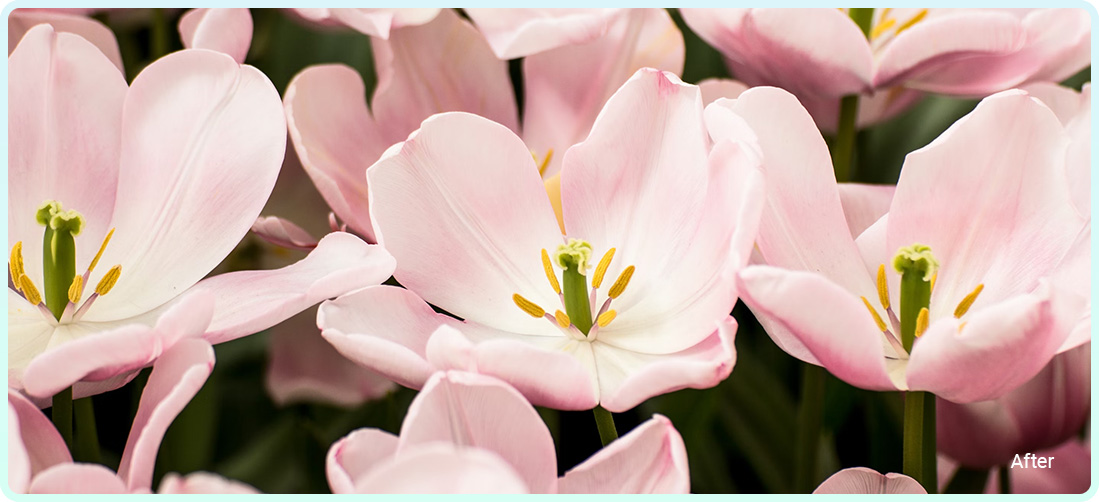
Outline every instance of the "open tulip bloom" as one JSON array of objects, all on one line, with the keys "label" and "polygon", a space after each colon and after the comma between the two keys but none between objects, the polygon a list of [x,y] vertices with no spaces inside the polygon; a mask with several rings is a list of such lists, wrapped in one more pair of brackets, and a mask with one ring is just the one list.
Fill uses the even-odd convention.
[{"label": "open tulip bloom", "polygon": [[[762,186],[753,158],[729,141],[712,146],[704,130],[699,90],[662,71],[641,70],[610,99],[586,140],[567,151],[562,170],[561,204],[564,227],[560,227],[529,150],[508,128],[462,112],[436,115],[368,170],[373,224],[380,241],[398,260],[397,278],[407,289],[375,286],[321,305],[318,321],[325,337],[345,355],[409,387],[420,388],[434,369],[466,369],[496,376],[514,385],[534,403],[564,409],[589,409],[599,404],[611,411],[623,411],[652,396],[684,387],[707,388],[723,380],[733,368],[735,322],[728,314],[735,302],[734,275],[748,258],[762,203]],[[462,318],[464,322],[433,312],[428,303]]]}]

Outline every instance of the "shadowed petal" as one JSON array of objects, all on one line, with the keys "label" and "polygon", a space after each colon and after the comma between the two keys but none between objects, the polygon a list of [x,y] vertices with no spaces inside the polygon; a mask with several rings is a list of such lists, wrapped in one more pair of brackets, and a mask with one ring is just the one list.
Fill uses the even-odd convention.
[{"label": "shadowed petal", "polygon": [[559,493],[618,493],[622,494],[669,493],[688,493],[690,481],[687,462],[687,454],[681,437],[669,420],[660,414],[655,416],[605,447],[584,462],[566,472],[559,482]]},{"label": "shadowed petal", "polygon": [[831,476],[816,489],[812,494],[927,494],[926,490],[916,481],[910,477],[902,474],[890,473],[883,475],[871,469],[862,467],[844,469]]}]

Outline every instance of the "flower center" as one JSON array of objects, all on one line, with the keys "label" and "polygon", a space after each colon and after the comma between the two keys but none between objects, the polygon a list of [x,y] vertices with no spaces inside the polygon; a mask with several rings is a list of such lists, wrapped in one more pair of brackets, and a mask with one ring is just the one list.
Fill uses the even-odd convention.
[{"label": "flower center", "polygon": [[[599,288],[616,251],[613,247],[604,254],[591,276],[591,288],[589,292],[587,281],[593,247],[586,241],[570,238],[568,243],[560,245],[554,253],[552,262],[548,252],[543,249],[541,254],[544,271],[552,289],[559,295],[564,311],[559,309],[551,316],[540,306],[517,293],[513,295],[513,300],[520,309],[535,318],[546,318],[564,331],[570,338],[593,341],[599,328],[608,326],[617,317],[617,312],[610,308],[613,300],[617,298],[625,291],[636,268],[631,265],[623,270],[607,292],[607,297],[597,311],[592,311],[592,305],[597,304]],[[554,263],[564,270],[560,283],[553,267]]]},{"label": "flower center", "polygon": [[52,200],[43,203],[36,213],[36,221],[45,227],[43,239],[43,261],[44,297],[29,277],[25,273],[21,241],[16,243],[11,250],[9,266],[13,287],[29,302],[35,305],[46,315],[64,324],[81,318],[97,297],[107,294],[117,282],[121,273],[121,265],[115,265],[101,278],[92,295],[81,306],[77,307],[83,295],[85,285],[112,237],[114,228],[108,233],[96,255],[82,275],[76,275],[76,249],[75,238],[83,229],[84,217],[75,210],[64,211],[60,203]]}]

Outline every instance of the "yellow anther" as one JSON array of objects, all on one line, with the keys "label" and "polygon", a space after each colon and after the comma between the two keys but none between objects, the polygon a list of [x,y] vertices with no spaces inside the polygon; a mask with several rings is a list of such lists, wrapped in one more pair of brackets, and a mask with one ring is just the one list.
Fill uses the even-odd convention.
[{"label": "yellow anther", "polygon": [[883,320],[868,300],[863,296],[861,298],[864,304],[872,316],[880,331],[885,332],[888,330],[887,326]]},{"label": "yellow anther", "polygon": [[533,317],[538,318],[545,316],[545,310],[536,304],[518,294],[513,294],[513,300],[518,307],[525,312]]},{"label": "yellow anther", "polygon": [[608,293],[608,296],[613,299],[619,297],[624,291],[628,285],[636,267],[631,265],[622,271]]},{"label": "yellow anther", "polygon": [[883,8],[882,10],[881,19],[884,20],[889,18],[892,10],[892,8]]},{"label": "yellow anther", "polygon": [[541,252],[542,263],[543,263],[545,273],[548,280],[555,293],[561,294],[561,287],[553,269],[552,264],[547,251],[544,248]]},{"label": "yellow anther", "polygon": [[915,15],[904,23],[897,27],[895,34],[895,36],[899,36],[902,32],[910,28],[922,20],[927,16],[928,12],[928,8],[923,8]]},{"label": "yellow anther", "polygon": [[[552,159],[554,152],[552,148],[547,150],[546,154],[543,158],[538,168],[539,174],[540,176],[544,175]],[[538,156],[535,156],[536,161]]]},{"label": "yellow anther", "polygon": [[112,236],[115,229],[111,229],[106,236],[99,250],[91,262],[88,268],[89,272],[93,270],[96,266],[109,242]]},{"label": "yellow anther", "polygon": [[960,318],[966,313],[976,300],[979,295],[983,290],[983,284],[979,284],[975,289],[964,298],[957,306],[954,312],[954,318]]},{"label": "yellow anther", "polygon": [[874,40],[878,38],[885,33],[885,32],[896,24],[896,19],[891,18],[887,20],[883,14],[882,21],[877,24],[872,30],[870,35],[870,39]]},{"label": "yellow anther", "polygon": [[19,280],[25,273],[22,252],[22,242],[20,241],[13,246],[10,257],[9,265],[9,269],[13,283],[18,290],[20,287]]},{"label": "yellow anther", "polygon": [[926,331],[929,323],[929,311],[926,307],[921,309],[918,315],[916,320],[916,324],[914,334],[917,339]]},{"label": "yellow anther", "polygon": [[95,289],[95,293],[101,296],[106,295],[116,285],[121,273],[121,265],[114,265],[101,279]]},{"label": "yellow anther", "polygon": [[615,310],[609,310],[597,316],[597,325],[600,327],[605,327],[609,324],[616,318],[617,314]]},{"label": "yellow anther", "polygon": [[70,303],[77,304],[81,298],[83,287],[83,275],[77,275],[74,277],[68,292],[68,298]]},{"label": "yellow anther", "polygon": [[607,269],[612,261],[616,248],[610,248],[601,259],[596,268],[593,275],[591,284],[594,289],[600,287]]},{"label": "yellow anther", "polygon": [[28,276],[24,274],[19,277],[18,281],[20,285],[20,288],[29,302],[34,305],[38,305],[42,303],[41,295]]},{"label": "yellow anther", "polygon": [[563,328],[567,328],[571,325],[571,321],[567,314],[560,310],[556,310],[555,314],[555,318],[559,326]]},{"label": "yellow anther", "polygon": [[884,263],[879,266],[877,277],[877,290],[880,302],[883,308],[887,310],[890,308],[890,302],[888,286],[886,275],[886,269]]}]

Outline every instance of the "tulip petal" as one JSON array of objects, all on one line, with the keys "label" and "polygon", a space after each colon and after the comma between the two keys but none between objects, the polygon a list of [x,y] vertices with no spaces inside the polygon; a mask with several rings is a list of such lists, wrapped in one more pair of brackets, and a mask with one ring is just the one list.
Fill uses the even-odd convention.
[{"label": "tulip petal", "polygon": [[226,478],[215,473],[203,472],[194,472],[185,476],[181,476],[176,473],[167,473],[162,480],[157,493],[162,494],[256,494],[261,493],[253,487],[244,483]]},{"label": "tulip petal", "polygon": [[51,24],[55,31],[72,33],[80,36],[94,45],[123,73],[124,69],[118,44],[112,31],[104,24],[87,16],[39,9],[16,9],[9,14],[8,21],[8,41],[9,55],[14,51],[20,41],[30,29],[39,24]]},{"label": "tulip petal", "polygon": [[122,126],[123,138],[117,202],[111,224],[117,229],[102,258],[103,265],[90,277],[93,285],[111,265],[122,264],[123,274],[112,294],[101,297],[87,315],[87,320],[111,320],[129,317],[160,306],[209,273],[244,237],[265,203],[276,180],[285,149],[285,121],[277,92],[268,79],[254,67],[241,66],[224,54],[201,50],[183,50],[164,57],[147,66],[135,79],[126,99]]},{"label": "tulip petal", "polygon": [[665,9],[632,9],[612,23],[607,33],[588,43],[567,46],[525,57],[523,64],[525,102],[523,124],[523,138],[534,153],[544,156],[551,149],[555,152],[542,175],[547,178],[559,172],[565,151],[588,136],[591,127],[609,97],[639,69],[647,67],[682,74],[685,50],[682,35]]},{"label": "tulip petal", "polygon": [[862,467],[844,469],[832,475],[815,490],[812,494],[926,494],[927,492],[917,481],[910,477],[902,474],[890,473],[883,475],[871,469]]},{"label": "tulip petal", "polygon": [[98,464],[68,463],[54,466],[35,477],[30,486],[29,493],[36,494],[118,494],[131,492],[121,478],[108,468]]},{"label": "tulip petal", "polygon": [[1086,10],[1063,8],[1061,9],[1045,9],[1034,12],[1024,20],[1028,35],[1028,41],[1038,40],[1044,66],[1030,77],[1030,81],[1062,82],[1088,66],[1091,60],[1091,28],[1090,17]]},{"label": "tulip petal", "polygon": [[18,416],[13,405],[9,402],[8,433],[8,486],[14,493],[26,493],[31,480],[32,473],[28,451],[21,436],[21,429]]},{"label": "tulip petal", "polygon": [[603,35],[614,20],[623,13],[618,9],[586,9],[478,8],[464,9],[485,37],[499,59],[514,59],[569,45],[583,44]]},{"label": "tulip petal", "polygon": [[209,343],[201,339],[185,339],[178,342],[161,357],[154,366],[145,387],[120,463],[118,475],[126,481],[126,486],[131,490],[151,487],[154,462],[161,442],[170,424],[199,390],[211,373],[214,363],[214,352]]},{"label": "tulip petal", "polygon": [[253,22],[248,9],[201,8],[188,11],[180,18],[178,27],[184,47],[207,49],[225,53],[232,57],[237,63],[243,63],[247,55],[251,42],[253,31]]},{"label": "tulip petal", "polygon": [[[72,457],[64,441],[50,420],[39,409],[36,405],[14,390],[9,389],[8,396],[10,417],[14,414],[18,422],[9,423],[9,448],[22,447],[28,476],[26,480],[30,481],[38,474],[55,465],[72,462]],[[13,439],[11,434],[13,430],[18,435]],[[9,478],[9,483],[13,484],[14,478]],[[9,469],[16,467],[9,463]]]},{"label": "tulip petal", "polygon": [[405,142],[395,146],[367,172],[371,194],[371,215],[378,238],[397,260],[396,280],[429,302],[461,318],[508,332],[559,336],[560,330],[541,319],[533,319],[514,304],[513,295],[519,294],[551,311],[560,301],[547,280],[539,257],[544,249],[552,252],[562,241],[560,230],[529,149],[509,129],[486,119],[465,113],[452,112],[432,116]]},{"label": "tulip petal", "polygon": [[317,240],[305,230],[288,220],[277,217],[267,217],[261,216],[252,224],[251,231],[266,241],[277,246],[288,248],[308,251],[314,249],[317,245]]},{"label": "tulip petal", "polygon": [[11,245],[23,240],[24,273],[39,287],[43,287],[42,248],[43,227],[37,223],[35,213],[45,200],[61,201],[64,210],[76,209],[84,216],[85,225],[78,238],[77,264],[84,267],[90,262],[108,229],[116,195],[123,100],[127,91],[125,79],[116,67],[90,42],[73,33],[56,32],[50,25],[38,25],[30,30],[9,57],[8,73],[14,77],[9,82],[8,98],[11,108],[8,117],[9,143],[8,161],[11,184],[8,203],[8,240]]},{"label": "tulip petal", "polygon": [[566,472],[559,482],[559,493],[617,493],[621,494],[688,493],[690,481],[686,453],[682,438],[668,419],[660,414],[655,416],[613,442],[582,463]]},{"label": "tulip petal", "polygon": [[435,373],[411,405],[403,423],[397,453],[398,457],[421,444],[439,441],[448,442],[457,446],[482,448],[496,453],[512,466],[534,493],[554,493],[557,487],[556,468],[556,456],[552,437],[536,411],[514,388],[497,379],[472,373],[451,371]]},{"label": "tulip petal", "polygon": [[736,80],[713,78],[703,80],[698,83],[702,96],[703,104],[708,105],[720,98],[735,99],[741,94],[749,88],[746,84]]},{"label": "tulip petal", "polygon": [[416,447],[398,457],[392,457],[355,482],[355,493],[416,493],[439,494],[528,493],[528,488],[513,467],[493,452],[472,448],[458,448],[445,444],[431,444]]},{"label": "tulip petal", "polygon": [[46,350],[55,331],[56,327],[39,308],[30,304],[18,292],[8,289],[8,387],[20,390],[24,388],[22,382],[25,369],[31,360]]},{"label": "tulip petal", "polygon": [[379,85],[371,102],[376,121],[381,127],[387,145],[401,141],[418,128],[423,120],[436,113],[452,111],[465,111],[490,119],[518,132],[518,113],[506,63],[495,58],[487,44],[474,27],[460,18],[453,10],[445,9],[433,21],[422,26],[406,28],[393,33],[389,40],[374,40],[373,45]]},{"label": "tulip petal", "polygon": [[852,237],[856,238],[865,230],[887,213],[891,204],[895,186],[889,185],[873,185],[854,183],[842,183],[837,186],[845,218]]},{"label": "tulip petal", "polygon": [[339,440],[331,446],[326,456],[326,472],[330,488],[334,494],[355,493],[355,481],[366,475],[379,464],[396,453],[399,437],[379,429],[363,428],[354,431]]},{"label": "tulip petal", "polygon": [[416,26],[429,22],[437,16],[441,9],[430,8],[334,8],[332,9],[299,9],[303,10],[326,10],[332,19],[336,20],[364,34],[382,39],[388,39],[393,29],[409,26]]}]

